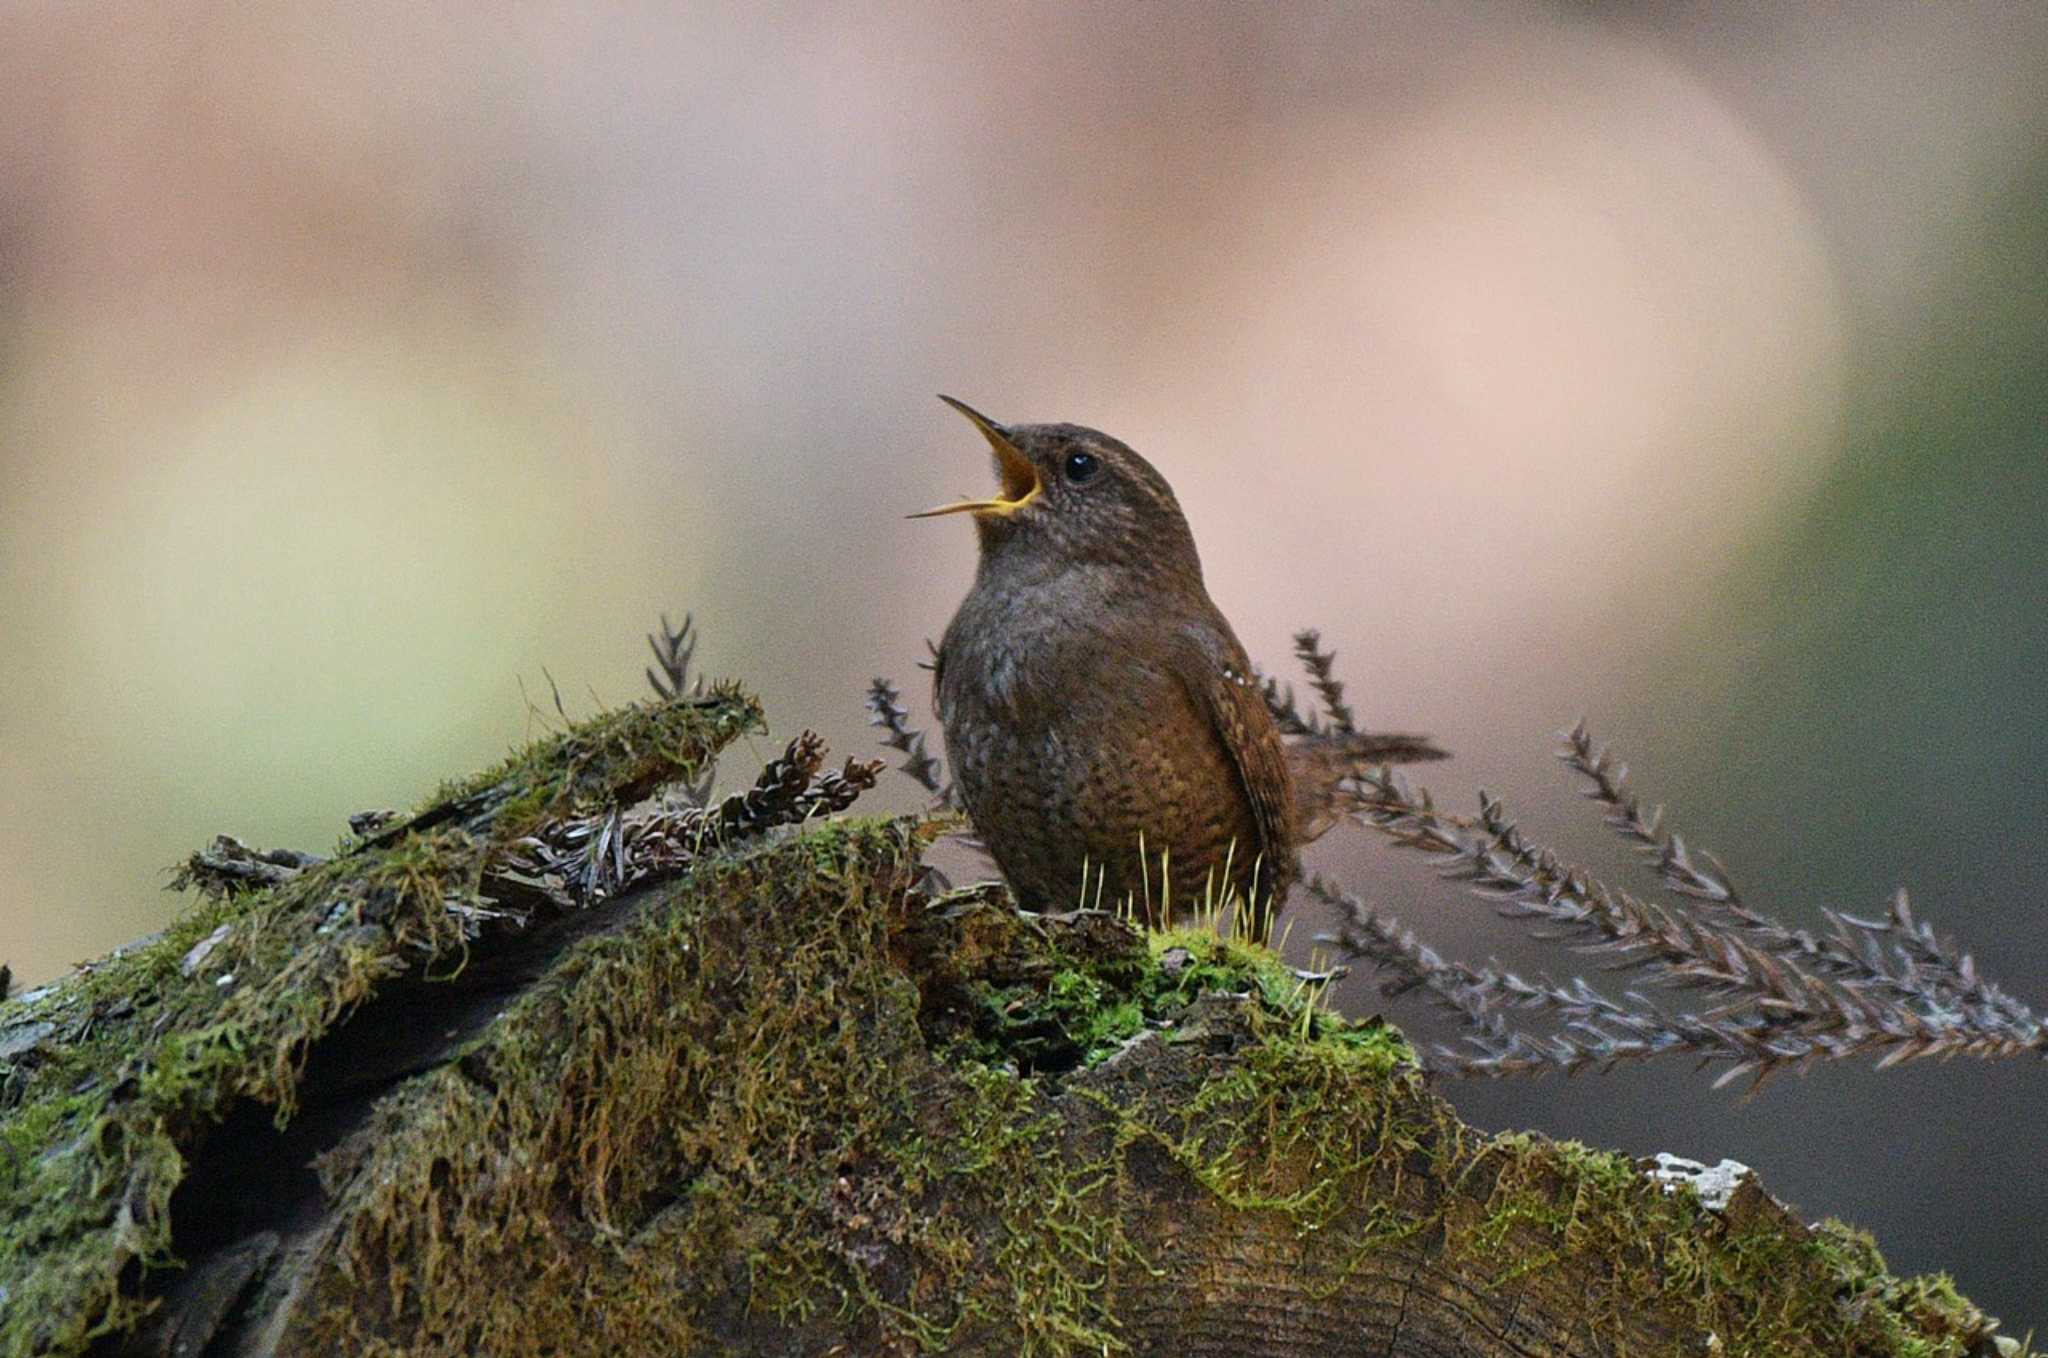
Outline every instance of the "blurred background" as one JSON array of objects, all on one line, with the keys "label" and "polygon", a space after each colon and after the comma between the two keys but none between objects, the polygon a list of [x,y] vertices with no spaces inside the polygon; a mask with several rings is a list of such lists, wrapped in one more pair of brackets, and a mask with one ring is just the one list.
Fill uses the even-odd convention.
[{"label": "blurred background", "polygon": [[[864,752],[863,683],[889,673],[923,706],[922,658],[972,574],[967,525],[901,515],[989,482],[981,441],[930,395],[950,391],[1005,419],[1076,419],[1127,438],[1174,482],[1202,547],[1213,594],[1263,664],[1284,670],[1293,628],[1322,626],[1367,723],[1433,732],[1459,755],[1425,781],[1461,807],[1483,786],[1505,794],[1528,827],[1622,878],[1630,869],[1551,755],[1557,731],[1584,714],[1756,899],[1807,925],[1822,906],[1876,913],[1896,883],[2023,998],[2047,1002],[2048,778],[2048,6],[1991,4],[1742,5],[422,6],[379,0],[91,7],[18,0],[0,16],[0,957],[33,984],[169,919],[164,867],[214,834],[324,849],[353,810],[407,803],[525,737],[552,675],[573,713],[640,694],[644,631],[660,610],[695,610],[707,668],[757,685],[781,738],[804,724]],[[1869,1226],[1899,1270],[1946,1270],[2012,1330],[2048,1324],[2047,1071],[1969,1063],[1782,1079],[1748,1103],[1684,1068],[1451,1089],[1467,1117],[1630,1149],[1747,1161],[1800,1210]],[[1361,830],[1338,830],[1312,857],[1453,954],[1576,971]],[[1300,954],[1324,920],[1297,904],[1289,946]],[[900,779],[873,806],[920,801]]]}]

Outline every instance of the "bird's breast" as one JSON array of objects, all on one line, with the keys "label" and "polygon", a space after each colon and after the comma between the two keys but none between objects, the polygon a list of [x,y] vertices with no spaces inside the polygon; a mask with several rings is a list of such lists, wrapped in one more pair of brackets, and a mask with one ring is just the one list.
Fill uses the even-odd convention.
[{"label": "bird's breast", "polygon": [[1128,651],[1112,622],[1111,600],[1091,580],[1072,574],[1029,586],[1007,581],[998,587],[978,587],[969,594],[948,630],[942,649],[946,658],[940,698],[942,709],[978,709],[1010,718],[1049,703],[1057,703],[1116,676],[1114,672]]}]

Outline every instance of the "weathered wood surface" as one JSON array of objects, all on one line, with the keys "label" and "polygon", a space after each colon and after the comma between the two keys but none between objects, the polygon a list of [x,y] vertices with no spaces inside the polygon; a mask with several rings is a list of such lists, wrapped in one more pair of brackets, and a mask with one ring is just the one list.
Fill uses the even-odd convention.
[{"label": "weathered wood surface", "polygon": [[[501,775],[467,820],[398,833],[272,892],[218,903],[118,962],[0,1010],[7,1061],[0,1191],[13,1223],[0,1254],[0,1350],[10,1354],[1077,1354],[1206,1355],[1987,1354],[1999,1351],[1985,1321],[1939,1281],[1893,1279],[1854,1232],[1799,1223],[1749,1180],[1717,1207],[1613,1154],[1469,1129],[1411,1067],[1393,1030],[1335,1018],[1269,956],[1194,934],[1148,937],[1105,915],[1020,917],[998,888],[928,898],[914,886],[925,833],[913,822],[851,822],[709,852],[690,874],[577,913],[527,909],[525,925],[435,933],[433,911],[480,906],[508,807],[531,816],[535,800],[507,780],[572,766],[541,751]],[[668,743],[680,770],[731,734],[730,724]]]}]

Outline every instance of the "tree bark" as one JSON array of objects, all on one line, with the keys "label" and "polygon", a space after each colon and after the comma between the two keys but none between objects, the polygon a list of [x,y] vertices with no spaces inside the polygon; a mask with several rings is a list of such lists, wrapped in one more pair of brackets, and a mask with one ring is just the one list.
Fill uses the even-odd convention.
[{"label": "tree bark", "polygon": [[[334,862],[205,908],[158,939],[0,1010],[7,1234],[0,1256],[0,1352],[172,1355],[701,1353],[706,1354],[1994,1354],[2005,1341],[1942,1281],[1891,1278],[1866,1239],[1840,1225],[1803,1225],[1745,1176],[1724,1193],[1585,1147],[1472,1131],[1416,1070],[1392,1028],[1340,1019],[1269,954],[1194,932],[1152,936],[1104,913],[1022,916],[998,887],[931,895],[917,886],[928,824],[855,820],[707,850],[684,875],[585,910],[547,909],[492,873],[497,857],[539,817],[645,790],[651,727],[628,725],[621,740],[538,750]],[[631,720],[660,723],[667,777],[691,773],[749,714],[667,704]],[[637,751],[630,774],[591,753]]]}]

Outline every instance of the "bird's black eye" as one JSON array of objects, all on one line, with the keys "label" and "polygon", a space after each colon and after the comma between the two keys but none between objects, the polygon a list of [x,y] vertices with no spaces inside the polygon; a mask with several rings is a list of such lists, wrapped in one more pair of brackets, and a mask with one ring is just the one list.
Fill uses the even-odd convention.
[{"label": "bird's black eye", "polygon": [[1077,484],[1085,482],[1094,477],[1100,469],[1099,459],[1095,455],[1085,452],[1076,451],[1067,455],[1063,468],[1065,477],[1069,482]]}]

